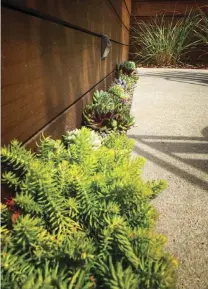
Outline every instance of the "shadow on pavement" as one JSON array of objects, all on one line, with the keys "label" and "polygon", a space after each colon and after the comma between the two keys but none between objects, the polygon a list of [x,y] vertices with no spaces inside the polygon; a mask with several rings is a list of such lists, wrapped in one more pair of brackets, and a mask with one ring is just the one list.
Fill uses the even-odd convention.
[{"label": "shadow on pavement", "polygon": [[155,71],[155,72],[151,70],[151,72],[146,71],[144,72],[140,70],[140,76],[151,77],[156,77],[165,79],[171,81],[186,83],[191,84],[204,86],[208,86],[208,73],[197,72],[193,72],[185,70],[177,71],[172,70],[170,71]]},{"label": "shadow on pavement", "polygon": [[[136,144],[133,151],[140,155],[180,177],[187,180],[191,183],[200,187],[208,191],[208,182],[193,174],[188,171],[181,166],[181,167],[174,162],[172,164],[168,159],[166,160],[160,156],[160,152],[161,154],[166,155],[175,159],[181,162],[202,172],[202,174],[207,173],[207,181],[208,179],[208,139],[204,137],[186,137],[162,136],[140,135],[129,135],[129,137],[136,140]],[[150,148],[150,151],[142,149],[143,145]],[[159,153],[152,153],[152,149],[157,152]],[[204,129],[202,132],[206,130]],[[141,147],[139,146],[141,143]]]}]

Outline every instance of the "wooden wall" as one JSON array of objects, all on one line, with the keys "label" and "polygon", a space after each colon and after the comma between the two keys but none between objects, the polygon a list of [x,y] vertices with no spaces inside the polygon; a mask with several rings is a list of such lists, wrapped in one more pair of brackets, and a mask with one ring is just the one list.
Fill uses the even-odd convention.
[{"label": "wooden wall", "polygon": [[[16,138],[32,148],[42,133],[58,138],[67,130],[71,130],[81,125],[81,115],[85,104],[89,102],[95,89],[106,89],[110,83],[116,64],[127,59],[129,51],[129,32],[131,5],[131,0],[43,0],[8,0],[2,2],[2,137],[2,144],[7,144],[11,139]],[[101,61],[101,37],[86,32],[80,31],[79,27],[86,29],[91,32],[101,34],[107,34],[112,41],[112,48],[107,59]],[[78,26],[77,29],[67,27],[67,23]]]},{"label": "wooden wall", "polygon": [[[200,7],[202,9],[208,14],[208,0],[132,0],[131,26],[133,29],[136,21],[141,20],[148,22],[153,17],[161,15],[165,15],[164,20],[167,22],[172,21],[174,14],[175,22],[182,17],[185,17],[190,11],[194,11]],[[201,53],[200,51],[196,51],[190,55],[191,61],[196,62],[205,61],[205,58],[197,59]],[[133,59],[134,57],[135,48],[131,45],[130,48],[130,58]],[[132,28],[130,36],[133,37],[133,30]],[[208,62],[208,57],[206,57],[206,61]],[[204,50],[204,46],[200,48]],[[131,39],[129,43],[131,44]]]}]

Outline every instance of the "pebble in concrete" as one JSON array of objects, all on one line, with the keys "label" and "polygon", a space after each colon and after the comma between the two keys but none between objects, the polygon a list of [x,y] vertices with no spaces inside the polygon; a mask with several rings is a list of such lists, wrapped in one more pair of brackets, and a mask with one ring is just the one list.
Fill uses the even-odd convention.
[{"label": "pebble in concrete", "polygon": [[140,78],[133,97],[132,112],[136,119],[136,126],[129,131],[128,136],[135,139],[134,154],[143,156],[147,159],[143,174],[144,179],[166,179],[168,183],[168,189],[157,197],[153,202],[160,214],[157,224],[157,231],[165,234],[168,238],[167,249],[178,258],[180,266],[178,273],[178,289],[208,289],[208,70],[170,69],[149,69],[139,68]]}]

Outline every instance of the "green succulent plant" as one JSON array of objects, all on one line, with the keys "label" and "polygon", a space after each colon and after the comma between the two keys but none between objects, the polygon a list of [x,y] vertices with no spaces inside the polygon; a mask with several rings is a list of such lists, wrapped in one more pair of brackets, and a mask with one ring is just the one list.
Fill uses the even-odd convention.
[{"label": "green succulent plant", "polygon": [[127,95],[127,92],[126,94],[124,90],[120,85],[116,84],[112,86],[111,86],[109,90],[108,91],[108,92],[121,99],[125,99],[125,100],[129,99],[129,95]]},{"label": "green succulent plant", "polygon": [[111,98],[108,92],[102,90],[98,91],[100,90],[96,90],[93,95],[93,103],[109,103],[111,99]]},{"label": "green succulent plant", "polygon": [[105,109],[101,110],[100,106],[91,104],[92,105],[87,105],[83,113],[83,119],[84,125],[85,125],[90,128],[97,130],[101,132],[120,131],[126,131],[134,124],[135,120],[130,114],[129,109],[127,110],[118,106],[116,106],[112,109],[103,108]]},{"label": "green succulent plant", "polygon": [[119,96],[124,94],[124,89],[119,85],[114,85],[110,87],[109,92],[110,93],[111,93],[119,97]]},{"label": "green succulent plant", "polygon": [[83,121],[84,125],[90,128],[97,130],[101,132],[120,131],[127,131],[134,123],[134,118],[130,114],[130,108],[128,104],[126,106],[121,100],[123,99],[113,95],[113,96],[109,93],[105,94],[103,98],[99,96],[104,94],[102,93],[96,92],[96,96],[93,96],[93,103],[86,105],[86,106],[83,112]]},{"label": "green succulent plant", "polygon": [[[65,145],[67,147],[72,144],[76,142],[74,141],[78,138],[77,137],[81,132],[82,131],[78,129],[74,129],[76,130],[70,131],[65,132],[65,133],[62,138],[63,138],[63,142]],[[89,139],[88,139],[91,143],[93,148],[96,149],[100,147],[102,142],[102,138],[93,130],[90,131]]]},{"label": "green succulent plant", "polygon": [[78,131],[72,132],[67,145],[61,141],[43,137],[38,146],[38,153],[34,154],[16,141],[7,146],[2,148],[1,155],[2,166],[4,170],[2,182],[8,186],[14,197],[8,200],[2,205],[1,216],[2,225],[1,232],[2,247],[1,256],[1,286],[5,289],[104,289],[151,289],[156,288],[171,289],[175,288],[177,263],[174,257],[164,251],[165,237],[155,233],[154,226],[157,214],[150,202],[151,198],[165,188],[165,181],[145,182],[141,177],[144,159],[140,157],[131,159],[131,154],[134,143],[123,134],[112,133],[102,141],[101,145],[95,149],[92,139],[92,132],[85,127]]},{"label": "green succulent plant", "polygon": [[132,61],[125,61],[121,63],[119,67],[119,70],[122,70],[122,72],[128,75],[132,74],[132,71],[133,73],[136,67],[135,63]]}]

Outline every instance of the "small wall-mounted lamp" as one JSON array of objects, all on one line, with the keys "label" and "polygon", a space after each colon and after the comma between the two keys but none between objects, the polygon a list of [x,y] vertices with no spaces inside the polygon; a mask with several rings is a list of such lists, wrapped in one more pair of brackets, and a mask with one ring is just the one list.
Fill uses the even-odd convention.
[{"label": "small wall-mounted lamp", "polygon": [[102,61],[103,59],[107,58],[108,54],[109,54],[111,46],[111,42],[108,36],[103,34],[102,33],[101,42],[101,57]]}]

